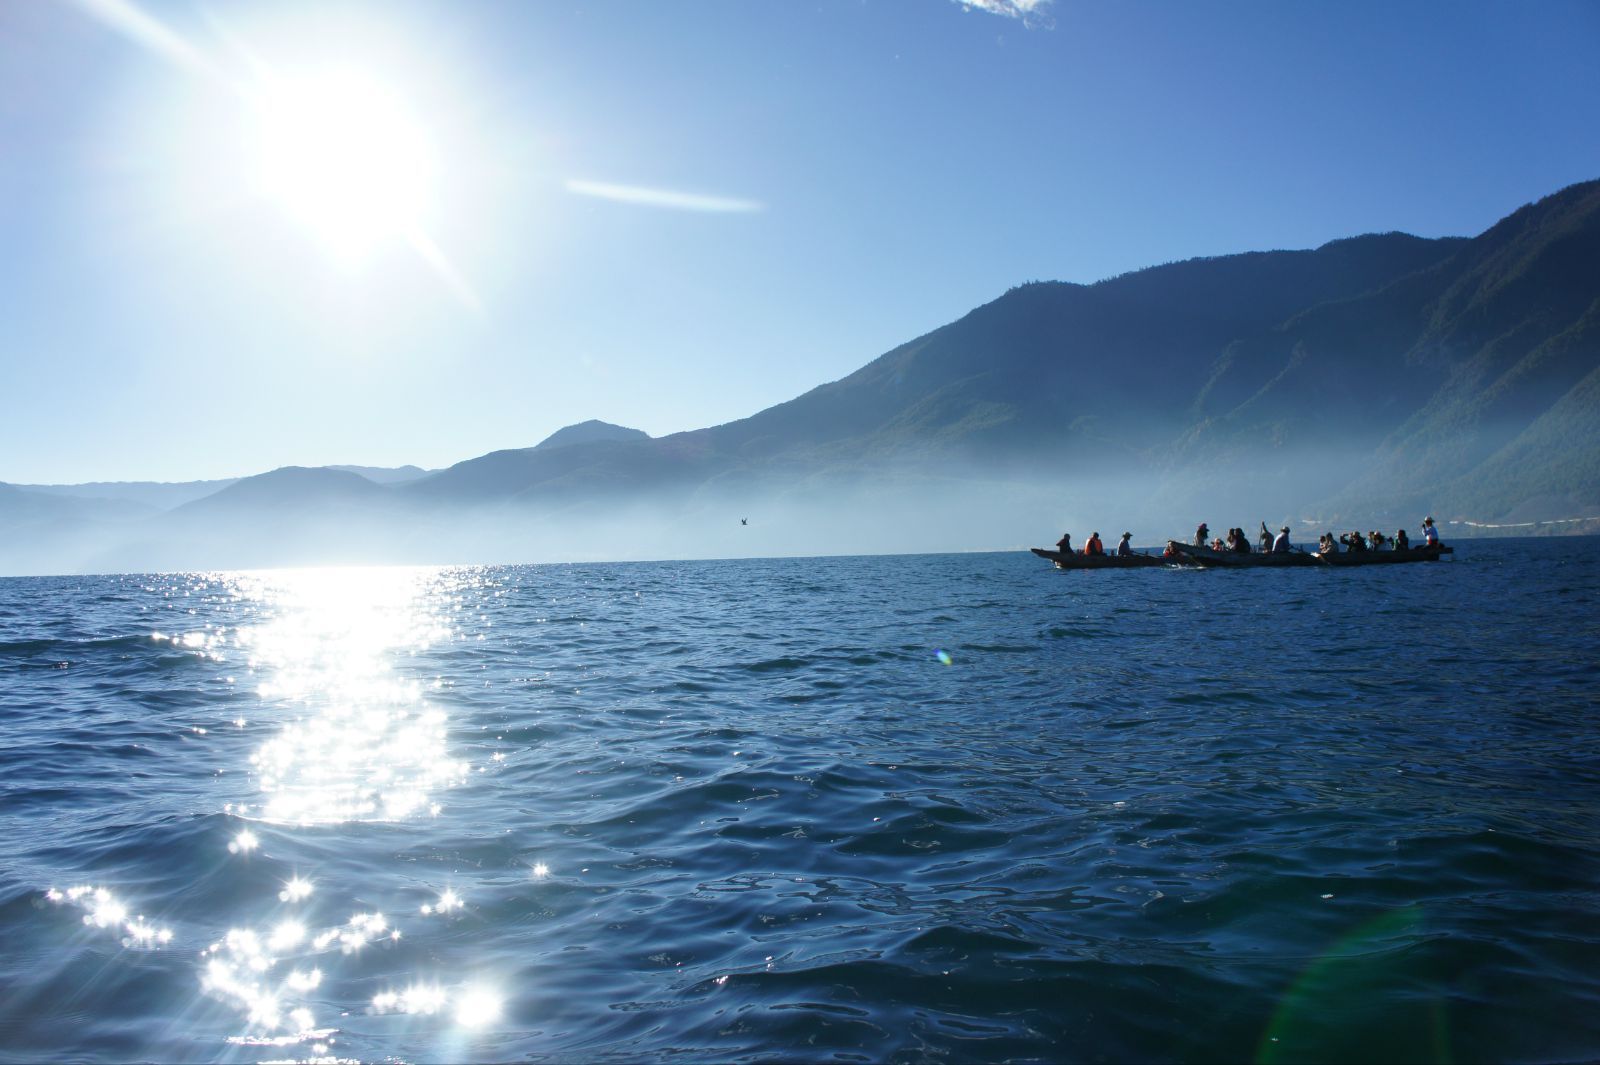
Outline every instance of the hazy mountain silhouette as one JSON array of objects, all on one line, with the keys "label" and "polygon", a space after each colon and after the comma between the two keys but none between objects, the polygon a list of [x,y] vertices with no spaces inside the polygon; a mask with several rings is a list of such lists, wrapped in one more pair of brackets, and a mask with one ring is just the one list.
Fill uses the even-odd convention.
[{"label": "hazy mountain silhouette", "polygon": [[571,445],[606,441],[635,442],[647,441],[651,438],[642,431],[592,419],[559,429],[534,447],[546,449]]},{"label": "hazy mountain silhouette", "polygon": [[352,557],[381,537],[401,556],[452,532],[452,558],[471,561],[491,541],[458,534],[508,514],[553,522],[648,505],[643,521],[670,522],[725,501],[786,495],[797,513],[896,501],[912,517],[976,487],[983,506],[1003,506],[1001,487],[1112,500],[1165,522],[1198,512],[1219,526],[1264,505],[1272,515],[1398,515],[1410,524],[1420,508],[1490,521],[1600,515],[1600,182],[1587,182],[1523,207],[1475,238],[1426,239],[1394,232],[1335,241],[1311,251],[1273,251],[1169,263],[1092,284],[1029,283],[888,352],[849,375],[738,421],[660,438],[595,420],[568,426],[532,447],[492,452],[437,471],[291,467],[229,483],[154,520],[79,508],[107,500],[64,499],[67,487],[144,503],[154,497],[100,486],[52,486],[53,493],[0,491],[0,523],[31,530],[123,520],[153,541],[195,545],[266,530],[293,558]]},{"label": "hazy mountain silhouette", "polygon": [[[89,500],[110,501],[135,504],[132,508],[108,508],[106,512],[125,516],[169,510],[214,494],[238,482],[241,477],[183,482],[91,482],[76,484],[20,484],[10,486],[31,494]],[[413,465],[392,468],[354,465],[332,465],[322,468],[353,473],[379,484],[399,483],[424,476],[432,472]]]},{"label": "hazy mountain silhouette", "polygon": [[359,474],[330,467],[302,467],[290,466],[242,479],[215,493],[176,508],[172,514],[186,516],[242,511],[270,510],[310,506],[339,505],[386,500],[391,498],[384,487]]},{"label": "hazy mountain silhouette", "polygon": [[84,520],[114,522],[136,519],[156,513],[155,508],[128,500],[93,498],[83,498],[30,491],[21,486],[0,484],[0,530],[10,530],[18,525],[30,523],[65,523]]},{"label": "hazy mountain silhouette", "polygon": [[[1184,467],[1244,454],[1323,456],[1342,482],[1334,501],[1347,507],[1366,498],[1406,510],[1430,504],[1500,517],[1537,495],[1566,510],[1600,504],[1600,434],[1594,433],[1597,382],[1589,379],[1600,367],[1600,181],[1565,189],[1508,217],[1440,263],[1364,295],[1307,309],[1276,329],[1232,344],[1218,361],[1198,409],[1202,417],[1178,453]],[[1304,462],[1297,471],[1278,475],[1304,487]]]},{"label": "hazy mountain silhouette", "polygon": [[238,478],[219,479],[181,482],[93,482],[65,485],[24,484],[13,486],[30,493],[59,497],[118,501],[132,503],[154,511],[167,510],[214,493],[236,482]]},{"label": "hazy mountain silhouette", "polygon": [[400,483],[426,476],[430,471],[414,465],[406,465],[399,467],[378,467],[358,465],[331,465],[322,468],[337,471],[353,473],[379,484],[387,484]]},{"label": "hazy mountain silhouette", "polygon": [[1145,471],[1161,476],[1162,493],[1176,500],[1205,498],[1247,481],[1255,493],[1269,488],[1293,508],[1390,510],[1417,506],[1475,508],[1487,519],[1508,514],[1536,495],[1571,506],[1600,505],[1600,434],[1592,432],[1600,358],[1600,182],[1588,182],[1524,207],[1476,238],[1423,239],[1391,233],[1336,241],[1312,251],[1255,253],[1167,264],[1090,285],[1026,284],[838,380],[737,422],[634,444],[575,447],[558,456],[503,452],[457,465],[415,486],[433,498],[555,500],[730,482],[751,486],[837,475],[869,478],[889,469],[941,469],[958,462],[1015,476],[1046,468],[1056,476],[1112,463],[1129,477]]}]

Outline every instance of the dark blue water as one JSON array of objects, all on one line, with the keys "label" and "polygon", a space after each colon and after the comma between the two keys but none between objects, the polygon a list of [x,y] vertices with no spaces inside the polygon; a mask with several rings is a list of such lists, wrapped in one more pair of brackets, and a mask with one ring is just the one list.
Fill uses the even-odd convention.
[{"label": "dark blue water", "polygon": [[1600,543],[1571,539],[1465,543],[1455,562],[1353,570],[1060,572],[1020,554],[420,570],[86,577],[0,580],[0,1055],[9,1060],[1245,1060],[1572,1060],[1600,1058]]}]

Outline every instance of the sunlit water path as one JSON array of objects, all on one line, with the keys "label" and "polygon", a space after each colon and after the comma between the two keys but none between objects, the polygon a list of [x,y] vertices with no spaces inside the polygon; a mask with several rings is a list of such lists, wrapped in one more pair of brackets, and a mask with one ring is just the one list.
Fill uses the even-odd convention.
[{"label": "sunlit water path", "polygon": [[973,1059],[1560,1060],[1600,1057],[1600,824],[1600,571],[1589,540],[1468,543],[1455,563],[1361,571],[1057,573],[1025,554],[460,569],[378,569],[0,580],[0,932],[0,1056],[8,1060]]}]

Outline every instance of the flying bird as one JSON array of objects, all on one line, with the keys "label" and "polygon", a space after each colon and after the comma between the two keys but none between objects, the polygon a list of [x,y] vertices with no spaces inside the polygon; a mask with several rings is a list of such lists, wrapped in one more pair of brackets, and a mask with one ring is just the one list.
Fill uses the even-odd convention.
[{"label": "flying bird", "polygon": [[741,526],[748,526],[748,518],[741,518]]}]

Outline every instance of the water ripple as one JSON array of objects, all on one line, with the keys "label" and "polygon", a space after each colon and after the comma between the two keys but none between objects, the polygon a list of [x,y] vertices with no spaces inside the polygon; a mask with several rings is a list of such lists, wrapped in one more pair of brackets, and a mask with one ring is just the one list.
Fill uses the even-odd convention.
[{"label": "water ripple", "polygon": [[[1457,563],[1366,571],[1058,573],[1017,555],[0,580],[0,823],[11,859],[0,873],[0,1040],[6,1059],[815,1060],[1568,1060],[1600,1057],[1600,842],[1599,564],[1570,540],[1464,544]],[[1562,611],[1561,639],[1544,637],[1553,603]]]}]

